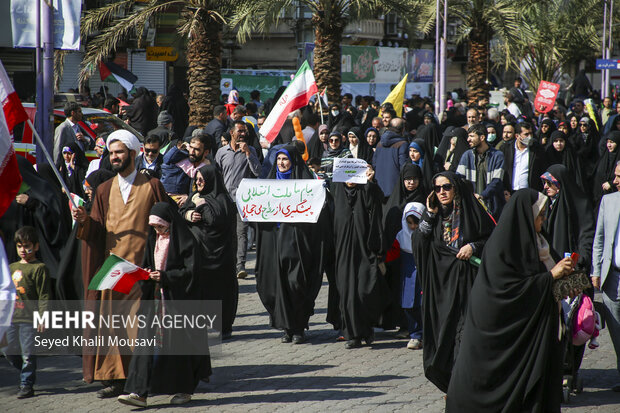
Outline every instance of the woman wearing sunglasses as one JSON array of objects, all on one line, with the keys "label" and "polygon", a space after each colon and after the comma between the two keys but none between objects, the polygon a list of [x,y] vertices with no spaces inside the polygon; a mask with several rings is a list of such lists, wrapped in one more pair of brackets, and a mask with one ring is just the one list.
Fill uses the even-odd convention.
[{"label": "woman wearing sunglasses", "polygon": [[423,312],[423,335],[424,339],[423,362],[426,377],[442,391],[447,391],[453,364],[458,351],[469,294],[478,268],[469,261],[473,257],[479,257],[486,242],[495,225],[494,221],[475,197],[471,186],[455,173],[447,171],[435,175],[432,181],[432,190],[426,201],[427,210],[422,216],[418,230],[413,235],[413,251],[418,268],[423,294],[422,302]]}]

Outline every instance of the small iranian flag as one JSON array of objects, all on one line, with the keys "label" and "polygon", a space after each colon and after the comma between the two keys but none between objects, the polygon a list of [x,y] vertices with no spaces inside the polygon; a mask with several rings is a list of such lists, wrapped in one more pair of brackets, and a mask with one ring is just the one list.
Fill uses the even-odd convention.
[{"label": "small iranian flag", "polygon": [[278,134],[287,117],[290,113],[307,105],[309,101],[318,91],[315,79],[312,71],[307,61],[304,62],[297,73],[276,104],[265,121],[259,132],[268,142],[272,142]]},{"label": "small iranian flag", "polygon": [[149,279],[149,272],[133,264],[114,254],[110,254],[100,269],[91,281],[88,287],[89,290],[102,290],[109,289],[126,294],[128,294],[136,282],[140,280],[145,280]]}]

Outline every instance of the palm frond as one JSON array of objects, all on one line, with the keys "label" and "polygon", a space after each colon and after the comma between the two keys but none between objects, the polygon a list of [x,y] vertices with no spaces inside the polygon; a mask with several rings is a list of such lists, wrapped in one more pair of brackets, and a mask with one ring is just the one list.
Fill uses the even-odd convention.
[{"label": "palm frond", "polygon": [[86,11],[80,22],[80,30],[82,38],[85,38],[90,35],[101,30],[103,28],[108,26],[116,17],[120,12],[128,10],[135,2],[135,0],[120,0],[120,1],[108,4],[99,8]]},{"label": "palm frond", "polygon": [[[147,6],[121,19],[114,20],[112,24],[107,28],[103,29],[101,33],[89,42],[86,53],[82,61],[79,76],[80,84],[87,79],[94,73],[99,62],[113,54],[122,42],[128,39],[135,31],[141,33],[147,20],[159,13],[164,12],[173,5],[180,4],[185,4],[188,2],[181,0],[167,0],[161,1],[155,0],[150,2]],[[92,13],[96,13],[100,9],[95,9]],[[95,21],[97,16],[91,16]]]}]

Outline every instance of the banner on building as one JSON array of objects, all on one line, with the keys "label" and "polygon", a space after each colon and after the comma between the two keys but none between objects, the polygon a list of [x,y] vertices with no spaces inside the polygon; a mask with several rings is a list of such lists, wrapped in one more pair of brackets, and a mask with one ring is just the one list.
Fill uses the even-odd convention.
[{"label": "banner on building", "polygon": [[414,82],[433,82],[434,78],[434,73],[435,55],[433,49],[416,49],[410,51],[410,69],[409,67],[410,80]]},{"label": "banner on building", "polygon": [[[80,46],[80,31],[81,1],[67,0],[52,0],[54,17],[53,28],[54,48],[66,50],[79,50]],[[36,34],[36,26],[41,24],[42,18],[37,19],[37,7],[40,1],[34,0],[11,0],[11,20],[13,40],[13,47],[26,48],[33,48],[37,47]],[[41,1],[41,8],[46,7],[46,2]]]},{"label": "banner on building", "polygon": [[316,223],[321,212],[325,199],[324,181],[310,179],[294,180],[256,179],[242,179],[236,193],[236,202],[239,213],[243,221],[258,222]]}]

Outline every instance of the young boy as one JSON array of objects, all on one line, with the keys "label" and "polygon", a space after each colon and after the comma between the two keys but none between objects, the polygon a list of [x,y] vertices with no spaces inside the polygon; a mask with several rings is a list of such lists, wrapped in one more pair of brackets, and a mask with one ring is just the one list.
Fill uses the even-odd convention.
[{"label": "young boy", "polygon": [[43,310],[47,306],[47,301],[50,297],[50,284],[48,270],[45,265],[37,260],[36,253],[39,248],[38,237],[34,228],[29,226],[21,227],[15,234],[14,239],[20,261],[10,264],[10,270],[16,289],[15,307],[12,320],[12,325],[7,329],[6,337],[8,344],[3,350],[8,361],[16,368],[21,371],[20,386],[17,397],[21,399],[34,396],[33,386],[36,379],[36,356],[34,352],[34,339],[37,332],[43,332],[43,327],[33,328],[32,310]]},{"label": "young boy", "polygon": [[421,349],[423,345],[422,340],[421,293],[420,283],[417,277],[417,268],[412,251],[412,234],[418,227],[420,218],[425,209],[423,204],[417,202],[407,203],[404,209],[402,220],[402,229],[397,235],[386,257],[386,262],[390,262],[400,258],[401,282],[402,287],[401,304],[407,320],[407,327],[410,339],[407,345],[407,349],[416,350]]}]

